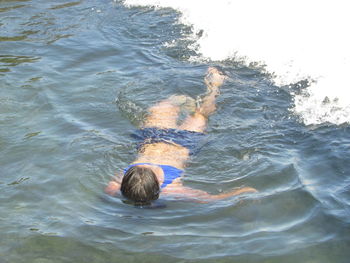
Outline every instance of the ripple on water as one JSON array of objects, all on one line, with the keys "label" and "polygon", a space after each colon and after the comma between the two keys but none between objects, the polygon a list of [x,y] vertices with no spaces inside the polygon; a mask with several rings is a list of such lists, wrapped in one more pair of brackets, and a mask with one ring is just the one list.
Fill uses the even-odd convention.
[{"label": "ripple on water", "polygon": [[287,110],[292,107],[291,94],[273,85],[267,76],[258,69],[249,68],[231,60],[221,62],[219,66],[230,78],[221,89],[217,113],[210,118],[208,131],[210,135],[200,152],[191,159],[184,178],[185,185],[207,191],[214,194],[244,185],[256,188],[260,192],[230,198],[219,202],[204,204],[179,201],[173,198],[161,198],[152,209],[135,207],[122,198],[106,196],[104,189],[110,178],[129,164],[136,155],[136,145],[128,136],[142,120],[148,106],[175,93],[190,95],[195,98],[206,90],[202,81],[208,66],[207,62],[192,63],[186,59],[194,53],[186,47],[193,42],[182,39],[191,29],[178,23],[174,25],[179,15],[169,9],[139,8],[126,8],[116,1],[77,1],[52,2],[36,1],[2,1],[0,73],[1,81],[0,98],[1,196],[0,253],[4,262],[120,262],[177,262],[181,261],[222,262],[347,262],[349,241],[349,184],[348,176],[349,127],[304,127]]}]

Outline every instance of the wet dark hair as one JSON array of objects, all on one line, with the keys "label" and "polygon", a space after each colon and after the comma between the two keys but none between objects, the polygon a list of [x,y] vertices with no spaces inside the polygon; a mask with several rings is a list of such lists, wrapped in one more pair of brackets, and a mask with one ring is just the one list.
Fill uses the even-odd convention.
[{"label": "wet dark hair", "polygon": [[133,166],[128,169],[124,175],[121,185],[121,193],[127,198],[137,203],[142,204],[146,204],[150,202],[159,198],[160,188],[158,180],[154,172],[150,168],[141,166]]}]

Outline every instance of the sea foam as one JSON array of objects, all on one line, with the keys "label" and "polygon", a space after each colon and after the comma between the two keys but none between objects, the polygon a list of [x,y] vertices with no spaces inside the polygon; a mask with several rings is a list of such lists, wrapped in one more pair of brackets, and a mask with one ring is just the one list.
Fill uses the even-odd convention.
[{"label": "sea foam", "polygon": [[298,0],[281,1],[277,0],[227,0],[207,1],[185,0],[127,0],[123,3],[129,6],[145,6],[168,7],[173,8],[181,12],[180,22],[192,26],[194,35],[202,31],[202,37],[197,38],[197,47],[196,52],[204,58],[214,61],[223,61],[229,59],[243,61],[248,65],[253,62],[265,65],[265,69],[274,76],[274,82],[279,86],[290,85],[303,80],[309,80],[309,85],[303,92],[295,94],[291,93],[294,99],[294,107],[290,110],[298,116],[306,125],[328,123],[339,124],[350,123],[350,98],[348,94],[350,70],[350,38],[348,32],[348,26],[350,22],[346,0],[310,0],[306,1]]}]

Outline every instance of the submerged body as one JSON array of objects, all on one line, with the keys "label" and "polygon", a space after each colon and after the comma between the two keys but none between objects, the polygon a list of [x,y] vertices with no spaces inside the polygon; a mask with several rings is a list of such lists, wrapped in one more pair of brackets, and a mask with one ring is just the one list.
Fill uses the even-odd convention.
[{"label": "submerged body", "polygon": [[[125,170],[123,180],[116,178],[110,182],[105,191],[111,195],[116,195],[120,189],[123,195],[135,201],[148,202],[158,198],[159,194],[166,195],[173,195],[180,198],[193,199],[204,202],[226,198],[235,195],[248,192],[256,192],[255,188],[245,187],[233,190],[229,192],[216,195],[213,195],[201,190],[198,190],[183,186],[181,178],[187,162],[193,152],[194,148],[204,133],[207,126],[208,117],[216,110],[216,98],[219,94],[219,88],[223,83],[226,77],[214,68],[209,68],[205,81],[208,91],[200,106],[195,107],[193,114],[189,115],[181,124],[178,124],[178,119],[181,108],[179,106],[192,99],[182,95],[176,95],[164,100],[149,108],[149,115],[145,120],[141,129],[141,134],[140,138],[143,142],[138,151],[138,156],[130,166]],[[132,181],[135,173],[139,173],[139,179],[134,181],[142,187],[135,190],[133,185],[125,186],[128,181]],[[138,191],[149,197],[138,198]],[[154,174],[154,181],[149,173],[149,172]],[[146,179],[146,174],[152,179]],[[132,190],[135,193],[129,194]],[[134,172],[139,168],[139,172]]]}]

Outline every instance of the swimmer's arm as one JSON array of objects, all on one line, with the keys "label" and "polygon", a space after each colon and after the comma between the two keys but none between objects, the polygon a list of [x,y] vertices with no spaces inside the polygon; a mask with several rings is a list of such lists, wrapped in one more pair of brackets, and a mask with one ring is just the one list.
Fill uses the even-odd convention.
[{"label": "swimmer's arm", "polygon": [[113,180],[111,180],[105,189],[105,192],[109,195],[114,196],[120,191],[121,183],[121,178],[117,176],[115,176],[114,175]]},{"label": "swimmer's arm", "polygon": [[220,200],[245,193],[253,193],[258,192],[257,190],[251,187],[244,187],[232,190],[224,193],[216,194],[210,194],[204,191],[187,187],[181,186],[175,186],[173,187],[169,186],[162,191],[163,194],[177,196],[181,198],[184,198],[196,201],[205,203],[213,201]]}]

